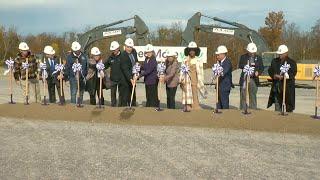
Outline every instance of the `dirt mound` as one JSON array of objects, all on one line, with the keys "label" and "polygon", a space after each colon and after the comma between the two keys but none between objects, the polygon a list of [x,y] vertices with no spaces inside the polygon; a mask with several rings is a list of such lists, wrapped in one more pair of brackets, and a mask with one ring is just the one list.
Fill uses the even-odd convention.
[{"label": "dirt mound", "polygon": [[166,109],[160,113],[151,108],[134,108],[134,111],[126,111],[125,108],[116,108],[106,107],[103,109],[98,109],[94,106],[86,106],[82,108],[78,108],[72,105],[61,106],[53,104],[47,106],[43,106],[39,104],[32,104],[27,106],[22,104],[17,104],[13,105],[7,104],[0,104],[0,116],[17,118],[21,119],[42,120],[53,120],[76,121],[98,123],[108,123],[134,125],[170,126],[200,127],[211,128],[226,128],[244,130],[266,131],[286,133],[308,134],[315,135],[320,135],[320,120],[315,120],[308,116],[299,114],[290,114],[287,116],[280,116],[277,112],[265,111],[266,110],[251,111],[252,114],[246,116],[241,114],[241,112],[237,110],[224,110],[222,114],[214,114],[209,110],[199,110],[188,113],[184,113],[179,110],[170,110]]}]

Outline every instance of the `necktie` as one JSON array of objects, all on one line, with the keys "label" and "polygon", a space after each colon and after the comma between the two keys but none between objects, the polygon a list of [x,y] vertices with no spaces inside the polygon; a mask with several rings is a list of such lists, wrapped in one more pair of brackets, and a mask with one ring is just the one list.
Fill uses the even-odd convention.
[{"label": "necktie", "polygon": [[54,65],[54,60],[53,59],[49,61],[52,62],[50,64],[51,72],[53,72],[55,70]]},{"label": "necktie", "polygon": [[134,65],[135,64],[135,60],[133,55],[131,53],[129,56],[131,60],[132,65]]}]

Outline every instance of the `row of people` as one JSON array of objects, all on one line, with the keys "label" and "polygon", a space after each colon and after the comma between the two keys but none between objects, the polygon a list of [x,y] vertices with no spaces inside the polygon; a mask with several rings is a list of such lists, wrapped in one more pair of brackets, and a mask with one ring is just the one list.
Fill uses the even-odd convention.
[{"label": "row of people", "polygon": [[[188,67],[188,72],[184,73],[180,68],[175,52],[167,52],[167,57],[165,63],[165,70],[163,74],[158,74],[157,69],[158,64],[152,44],[148,44],[145,48],[145,60],[140,72],[133,73],[133,68],[138,63],[137,53],[134,47],[133,39],[129,38],[125,40],[123,52],[120,49],[120,45],[117,41],[113,41],[110,46],[111,54],[106,60],[103,60],[99,49],[95,47],[91,48],[90,58],[81,51],[81,45],[76,41],[71,44],[71,52],[67,57],[65,67],[63,73],[56,73],[56,65],[62,63],[55,55],[54,49],[49,45],[44,48],[44,61],[46,64],[46,70],[48,75],[46,79],[48,86],[49,100],[52,104],[56,102],[55,89],[57,90],[60,101],[65,102],[63,91],[60,90],[60,79],[64,81],[69,81],[70,87],[71,103],[77,103],[76,97],[78,92],[80,103],[82,103],[84,91],[88,91],[90,98],[90,104],[96,105],[96,96],[99,95],[99,77],[103,76],[103,89],[110,89],[111,93],[111,106],[128,106],[131,101],[133,106],[136,106],[135,83],[139,78],[144,78],[146,97],[146,107],[158,107],[160,102],[158,96],[158,83],[166,83],[167,107],[171,109],[175,109],[175,98],[178,85],[180,85],[182,92],[182,103],[184,107],[183,111],[189,112],[192,109],[200,109],[199,95],[206,98],[207,92],[204,82],[203,63],[199,57],[200,53],[200,49],[195,42],[190,42],[184,52],[186,57],[181,63],[181,67],[184,66]],[[295,107],[294,78],[297,71],[295,61],[288,57],[288,47],[282,44],[278,49],[279,58],[274,58],[268,71],[273,81],[268,104],[269,108],[274,102],[277,111],[281,110],[282,95],[282,91],[284,75],[280,73],[280,68],[284,63],[288,63],[291,67],[288,72],[286,98],[286,112],[292,112]],[[40,101],[40,93],[39,80],[41,79],[36,58],[31,53],[27,44],[23,41],[19,46],[20,51],[17,57],[14,61],[14,78],[18,81],[26,81],[26,69],[24,65],[28,60],[28,80],[31,88],[33,88],[36,102]],[[259,77],[262,73],[264,69],[263,62],[261,56],[257,55],[257,46],[253,43],[249,43],[247,47],[247,53],[241,56],[238,64],[238,68],[243,69],[248,65],[254,68],[254,73],[252,74],[248,83],[249,97],[249,107],[253,109],[257,109],[257,94],[259,83]],[[233,86],[232,81],[232,64],[230,59],[227,55],[229,50],[224,46],[219,46],[215,53],[216,59],[218,63],[223,69],[223,75],[219,77],[219,95],[217,108],[222,109],[228,109],[230,92]],[[243,109],[246,103],[245,78],[245,73],[242,71],[239,82],[240,88],[240,109]],[[110,69],[110,77],[106,78],[106,72],[99,72],[96,66],[99,62],[103,63],[106,69]],[[81,72],[79,78],[79,87],[77,77],[72,68],[74,63],[81,63]],[[26,82],[20,82],[21,87],[25,90]],[[104,103],[103,93],[101,102]],[[129,98],[133,92],[133,99]]]}]

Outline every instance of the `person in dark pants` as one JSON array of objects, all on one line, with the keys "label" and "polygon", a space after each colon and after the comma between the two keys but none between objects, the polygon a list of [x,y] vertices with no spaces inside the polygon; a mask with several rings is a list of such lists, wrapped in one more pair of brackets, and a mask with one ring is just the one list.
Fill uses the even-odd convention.
[{"label": "person in dark pants", "polygon": [[55,74],[55,65],[59,63],[58,62],[56,55],[55,57],[55,52],[52,46],[45,46],[44,51],[43,51],[45,55],[46,69],[48,77],[46,79],[47,84],[48,88],[49,102],[52,103],[56,103],[56,97],[55,88],[57,89],[59,96],[60,100],[61,99],[60,90],[60,86],[56,86],[59,82],[57,78],[57,75],[59,74]]},{"label": "person in dark pants", "polygon": [[[103,79],[105,73],[101,72],[98,76],[98,71],[97,66],[96,68],[97,63],[102,62],[101,56],[101,52],[100,51],[97,47],[93,47],[91,50],[91,58],[89,59],[88,66],[88,72],[86,78],[86,91],[88,91],[90,96],[90,105],[96,105],[96,95],[99,99],[100,93],[100,75]],[[102,91],[101,89],[101,105],[104,105],[103,89]],[[102,88],[101,86],[102,90],[104,87],[103,80],[102,82]]]},{"label": "person in dark pants", "polygon": [[[167,108],[170,109],[175,109],[175,99],[177,88],[179,81],[179,69],[176,53],[172,51],[168,51],[167,54],[166,64],[166,68],[164,77],[163,82],[166,83],[167,104]],[[159,80],[162,81],[162,79]]]},{"label": "person in dark pants", "polygon": [[[125,51],[123,53],[123,57],[131,62],[131,69],[138,61],[137,53],[135,49],[134,48],[134,43],[132,39],[131,38],[127,38],[125,42]],[[130,95],[128,97],[128,103],[130,103],[131,99],[131,94],[133,90],[133,87],[131,83],[130,84],[129,89],[130,87],[129,93]],[[132,102],[132,106],[136,106],[136,92],[134,89],[134,92]]]},{"label": "person in dark pants", "polygon": [[145,48],[145,53],[146,59],[145,59],[140,77],[144,77],[146,96],[146,107],[159,107],[158,90],[158,85],[157,66],[157,62],[156,60],[153,46],[151,44],[147,44]]},{"label": "person in dark pants", "polygon": [[223,76],[220,76],[219,79],[219,89],[218,108],[221,109],[229,109],[229,97],[232,85],[232,66],[231,61],[227,56],[228,49],[224,46],[220,46],[216,49],[218,50],[215,52],[217,60],[218,60],[223,69]]},{"label": "person in dark pants", "polygon": [[128,55],[128,53],[127,51],[131,48],[126,47],[126,50],[120,54],[120,68],[121,74],[120,72],[119,91],[119,106],[122,107],[129,106],[130,102],[130,88],[133,84],[133,80],[132,69],[133,68],[131,60]]},{"label": "person in dark pants", "polygon": [[110,46],[110,51],[111,49],[112,53],[109,57],[105,63],[105,67],[107,70],[110,66],[110,71],[111,89],[111,105],[112,107],[116,107],[117,105],[117,90],[119,93],[119,84],[121,76],[120,61],[121,54],[120,47],[119,43],[117,41],[113,41]]},{"label": "person in dark pants", "polygon": [[[270,92],[267,108],[271,107],[274,102],[275,106],[275,111],[280,111],[282,110],[282,106],[281,106],[283,98],[283,90],[284,76],[286,76],[286,91],[285,95],[286,95],[285,101],[286,107],[286,112],[292,112],[295,108],[295,77],[297,73],[297,65],[295,61],[288,57],[288,47],[285,45],[281,45],[278,49],[277,53],[279,57],[272,60],[271,65],[268,70],[269,75],[272,79],[272,86]],[[280,67],[286,63],[290,65],[290,68],[286,74],[282,74],[280,70]]]},{"label": "person in dark pants", "polygon": [[[247,53],[241,56],[238,64],[238,68],[243,70],[244,68],[248,63],[248,60],[250,66],[255,68],[255,71],[253,75],[250,79],[248,88],[249,92],[249,108],[253,109],[257,109],[257,94],[259,83],[259,77],[262,73],[264,69],[263,61],[262,60],[261,56],[257,55],[257,48],[256,44],[250,42],[247,46]],[[240,77],[239,83],[240,87],[240,109],[244,108],[246,104],[246,89],[244,83],[246,83],[244,72],[242,70]]]}]

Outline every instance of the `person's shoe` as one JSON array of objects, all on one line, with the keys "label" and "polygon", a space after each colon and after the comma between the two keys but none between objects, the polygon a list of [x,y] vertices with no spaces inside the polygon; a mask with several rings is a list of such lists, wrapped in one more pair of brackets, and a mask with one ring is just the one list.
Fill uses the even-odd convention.
[{"label": "person's shoe", "polygon": [[184,112],[192,112],[186,108],[185,108],[181,111]]}]

